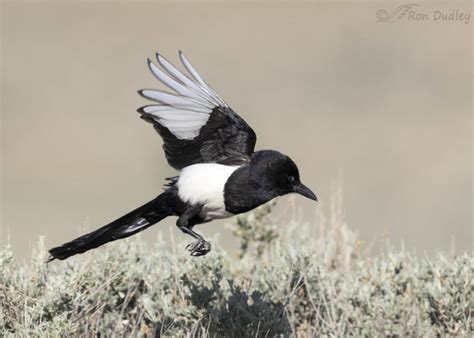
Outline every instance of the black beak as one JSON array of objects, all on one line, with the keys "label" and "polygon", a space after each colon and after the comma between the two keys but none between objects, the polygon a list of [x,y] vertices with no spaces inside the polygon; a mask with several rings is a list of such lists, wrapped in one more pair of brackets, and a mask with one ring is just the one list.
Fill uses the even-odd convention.
[{"label": "black beak", "polygon": [[303,196],[313,200],[318,201],[317,196],[307,187],[301,183],[297,185],[296,185],[294,191],[299,194]]}]

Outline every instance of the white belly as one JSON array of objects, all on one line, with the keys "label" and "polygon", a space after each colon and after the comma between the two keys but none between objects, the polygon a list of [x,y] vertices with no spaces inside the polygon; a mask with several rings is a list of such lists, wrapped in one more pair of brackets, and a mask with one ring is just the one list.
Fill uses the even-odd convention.
[{"label": "white belly", "polygon": [[176,184],[178,189],[178,195],[183,201],[192,205],[201,204],[203,208],[200,215],[203,219],[207,221],[218,218],[225,218],[233,215],[226,211],[224,201],[224,186],[230,176],[239,166],[229,166],[218,164],[206,163],[204,164],[196,164],[183,168]]}]

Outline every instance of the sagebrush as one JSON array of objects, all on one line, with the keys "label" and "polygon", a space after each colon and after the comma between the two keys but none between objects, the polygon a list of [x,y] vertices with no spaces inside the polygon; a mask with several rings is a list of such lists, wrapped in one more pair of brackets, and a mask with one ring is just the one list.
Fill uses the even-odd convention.
[{"label": "sagebrush", "polygon": [[242,240],[239,252],[229,253],[219,247],[214,238],[212,252],[201,258],[189,257],[182,245],[170,246],[159,238],[153,248],[148,248],[140,238],[115,242],[92,252],[66,261],[45,264],[47,256],[41,240],[29,266],[23,266],[14,261],[9,246],[0,251],[0,336],[201,336],[216,337],[354,335],[428,336],[437,335],[469,336],[473,334],[474,294],[474,258],[468,254],[447,260],[444,256],[419,258],[409,253],[390,250],[381,255],[367,256],[363,246],[345,224],[336,202],[328,218],[319,217],[316,225],[300,224],[278,224],[269,217],[272,204],[263,206],[251,213],[238,217],[230,229]]}]

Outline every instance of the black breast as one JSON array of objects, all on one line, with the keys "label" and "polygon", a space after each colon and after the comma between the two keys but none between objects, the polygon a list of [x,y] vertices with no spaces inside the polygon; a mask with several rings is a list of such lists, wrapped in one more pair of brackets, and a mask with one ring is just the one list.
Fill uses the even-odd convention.
[{"label": "black breast", "polygon": [[268,201],[277,196],[277,195],[263,189],[259,183],[251,180],[249,173],[249,165],[245,165],[234,171],[227,181],[224,187],[224,200],[226,211],[227,211],[233,214],[240,214],[251,210]]}]

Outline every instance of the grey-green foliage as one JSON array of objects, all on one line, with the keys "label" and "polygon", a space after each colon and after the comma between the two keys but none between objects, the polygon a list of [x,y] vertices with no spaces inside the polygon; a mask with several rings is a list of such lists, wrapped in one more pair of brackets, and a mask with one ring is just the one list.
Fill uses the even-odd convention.
[{"label": "grey-green foliage", "polygon": [[442,257],[420,259],[408,253],[388,250],[384,255],[368,257],[362,244],[344,223],[341,210],[334,206],[328,220],[320,214],[316,226],[292,223],[278,226],[269,217],[272,205],[266,205],[252,213],[239,217],[232,227],[234,234],[241,239],[241,247],[237,255],[222,250],[213,239],[213,251],[205,257],[190,257],[181,245],[170,247],[160,238],[151,250],[138,238],[113,243],[87,254],[65,261],[45,264],[46,254],[41,240],[30,264],[22,265],[14,261],[9,247],[0,251],[0,336],[75,336],[80,335],[123,336],[210,336],[214,337],[344,335],[391,336],[472,335],[474,307],[473,293],[474,258],[466,255],[449,260]]}]

